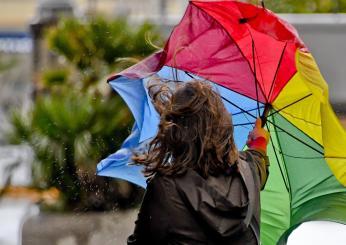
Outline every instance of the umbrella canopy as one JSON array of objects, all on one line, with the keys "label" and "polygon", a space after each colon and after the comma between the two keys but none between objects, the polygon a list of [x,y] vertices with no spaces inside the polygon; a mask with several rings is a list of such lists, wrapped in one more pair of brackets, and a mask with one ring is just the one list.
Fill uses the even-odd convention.
[{"label": "umbrella canopy", "polygon": [[293,228],[305,221],[314,220],[329,220],[346,223],[346,133],[340,124],[329,103],[328,96],[328,86],[322,76],[314,59],[298,36],[294,28],[265,8],[235,1],[190,1],[183,19],[174,29],[163,50],[152,55],[136,65],[110,78],[109,83],[123,98],[129,107],[135,119],[135,124],[132,132],[119,151],[102,161],[98,166],[98,174],[125,179],[145,188],[145,179],[141,173],[139,166],[129,165],[133,150],[146,149],[148,143],[156,134],[159,117],[149,98],[146,86],[153,77],[187,82],[193,79],[209,80],[220,94],[227,109],[233,116],[236,146],[240,149],[244,148],[248,133],[257,116],[266,117],[266,126],[271,133],[271,140],[267,150],[271,162],[269,178],[265,189],[261,194],[261,240],[264,245],[285,243],[288,235]]}]

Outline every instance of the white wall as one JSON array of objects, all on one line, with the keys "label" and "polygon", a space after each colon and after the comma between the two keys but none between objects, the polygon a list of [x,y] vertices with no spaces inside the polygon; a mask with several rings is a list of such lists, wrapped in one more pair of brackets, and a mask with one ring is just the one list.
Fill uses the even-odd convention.
[{"label": "white wall", "polygon": [[324,77],[329,85],[330,99],[338,111],[346,113],[346,14],[303,14],[301,15],[280,15],[285,19],[296,27],[301,37],[317,61],[317,62]]}]

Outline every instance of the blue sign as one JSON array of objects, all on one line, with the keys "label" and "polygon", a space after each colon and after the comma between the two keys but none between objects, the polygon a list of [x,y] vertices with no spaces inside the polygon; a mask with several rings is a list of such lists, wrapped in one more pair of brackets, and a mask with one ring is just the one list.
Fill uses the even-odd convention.
[{"label": "blue sign", "polygon": [[0,52],[9,53],[30,53],[32,50],[32,46],[33,46],[31,37],[28,33],[22,32],[0,32]]}]

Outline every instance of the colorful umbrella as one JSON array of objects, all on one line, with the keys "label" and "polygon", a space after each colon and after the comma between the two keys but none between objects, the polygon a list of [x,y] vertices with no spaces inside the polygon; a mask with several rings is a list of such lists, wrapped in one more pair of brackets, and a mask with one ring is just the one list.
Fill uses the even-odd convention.
[{"label": "colorful umbrella", "polygon": [[139,166],[130,165],[132,152],[146,147],[151,138],[156,134],[159,117],[149,98],[146,86],[153,77],[187,82],[193,79],[201,79],[210,81],[221,96],[228,111],[232,113],[237,147],[244,149],[247,135],[251,129],[256,117],[261,116],[266,118],[266,126],[271,133],[271,141],[268,147],[268,154],[271,162],[269,178],[265,189],[261,194],[261,240],[264,245],[284,243],[293,228],[305,221],[316,220],[330,220],[346,224],[346,133],[340,124],[328,101],[328,87],[320,72],[314,59],[298,36],[294,28],[265,8],[235,1],[190,1],[183,19],[174,29],[163,51],[156,53],[134,66],[110,78],[108,83],[122,96],[136,120],[131,134],[119,151],[102,161],[98,166],[98,174],[125,179],[145,188],[145,181]]}]

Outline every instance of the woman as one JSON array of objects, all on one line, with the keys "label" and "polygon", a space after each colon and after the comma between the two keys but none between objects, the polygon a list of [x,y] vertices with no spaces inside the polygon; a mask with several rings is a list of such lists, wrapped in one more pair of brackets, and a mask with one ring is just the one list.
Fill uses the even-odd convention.
[{"label": "woman", "polygon": [[196,81],[183,84],[172,93],[169,86],[163,86],[157,91],[151,93],[154,104],[161,115],[158,133],[151,143],[147,154],[138,155],[134,158],[135,162],[145,165],[145,174],[150,178],[137,220],[134,232],[128,239],[129,244],[259,244],[259,191],[264,187],[268,174],[268,163],[266,155],[266,147],[269,135],[260,125],[261,121],[257,119],[255,128],[249,135],[247,144],[250,148],[243,152],[238,152],[233,139],[233,127],[230,114],[226,110],[219,95],[205,82]]}]

